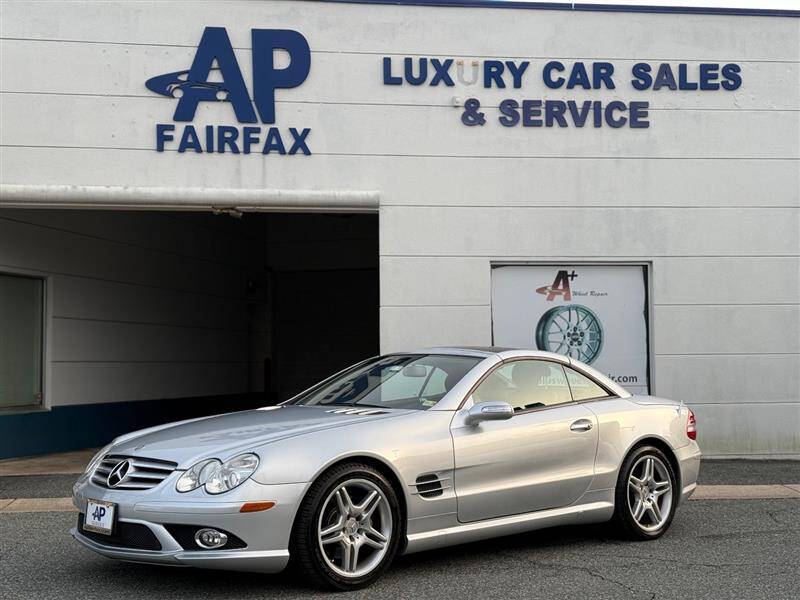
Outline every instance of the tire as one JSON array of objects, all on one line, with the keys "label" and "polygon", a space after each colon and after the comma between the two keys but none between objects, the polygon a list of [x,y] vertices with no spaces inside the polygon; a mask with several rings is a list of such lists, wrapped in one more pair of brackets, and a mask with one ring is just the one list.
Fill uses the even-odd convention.
[{"label": "tire", "polygon": [[[615,491],[615,511],[612,521],[617,532],[626,539],[640,541],[657,539],[664,534],[671,524],[677,504],[679,495],[676,486],[677,479],[670,462],[661,450],[653,446],[646,445],[635,449],[627,456],[621,468]],[[652,466],[652,470],[648,471],[648,464]]]},{"label": "tire", "polygon": [[311,486],[300,507],[294,524],[290,546],[293,565],[305,578],[320,587],[342,591],[364,588],[377,580],[391,563],[397,552],[403,531],[400,506],[394,489],[383,474],[370,465],[355,462],[336,466],[321,475]]}]

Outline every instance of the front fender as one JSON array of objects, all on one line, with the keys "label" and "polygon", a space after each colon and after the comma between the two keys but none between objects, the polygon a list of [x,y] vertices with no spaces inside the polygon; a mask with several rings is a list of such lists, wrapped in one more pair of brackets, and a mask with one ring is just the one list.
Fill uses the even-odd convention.
[{"label": "front fender", "polygon": [[346,459],[364,457],[379,461],[390,469],[402,487],[409,518],[455,511],[455,496],[452,488],[434,500],[418,497],[414,483],[419,475],[434,472],[452,472],[454,464],[452,443],[448,429],[453,413],[446,411],[420,411],[392,419],[353,424],[324,431],[313,432],[265,445],[256,449],[261,459],[260,465],[253,477],[257,482],[266,485],[294,483],[305,483],[309,485],[331,466]]}]

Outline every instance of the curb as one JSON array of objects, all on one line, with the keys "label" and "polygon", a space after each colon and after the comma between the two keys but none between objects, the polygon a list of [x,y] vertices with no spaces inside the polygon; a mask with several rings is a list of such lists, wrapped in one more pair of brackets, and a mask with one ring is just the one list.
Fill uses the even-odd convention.
[{"label": "curb", "polygon": [[710,485],[698,486],[691,500],[725,500],[748,499],[763,499],[800,498],[800,484],[777,484],[773,485]]},{"label": "curb", "polygon": [[26,513],[49,512],[73,512],[77,510],[72,503],[72,498],[29,498],[7,499],[0,499],[0,513]]}]

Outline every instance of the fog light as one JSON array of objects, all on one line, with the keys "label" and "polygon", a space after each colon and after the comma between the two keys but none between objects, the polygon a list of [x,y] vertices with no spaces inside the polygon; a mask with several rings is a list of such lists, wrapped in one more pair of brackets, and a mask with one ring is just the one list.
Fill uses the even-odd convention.
[{"label": "fog light", "polygon": [[195,541],[201,548],[208,549],[214,549],[222,547],[227,543],[228,537],[225,533],[209,528],[197,530],[195,537]]}]

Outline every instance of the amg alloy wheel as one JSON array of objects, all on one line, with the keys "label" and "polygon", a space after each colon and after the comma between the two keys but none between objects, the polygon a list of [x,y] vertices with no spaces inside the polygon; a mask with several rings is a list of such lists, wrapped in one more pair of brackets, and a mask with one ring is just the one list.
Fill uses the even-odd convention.
[{"label": "amg alloy wheel", "polygon": [[677,498],[676,479],[673,469],[661,450],[651,446],[645,446],[636,449],[627,457],[620,471],[615,496],[615,520],[627,538],[642,540],[653,539],[661,536],[668,528],[673,517]]},{"label": "amg alloy wheel", "polygon": [[370,573],[382,560],[388,549],[393,527],[389,503],[379,486],[368,479],[349,479],[338,485],[328,496],[319,514],[318,527],[318,544],[324,558],[330,568],[343,577],[358,577]]},{"label": "amg alloy wheel", "polygon": [[628,478],[628,507],[633,518],[641,528],[647,531],[655,531],[662,527],[669,516],[672,503],[672,485],[666,465],[657,456],[649,455],[643,455],[634,465]]},{"label": "amg alloy wheel", "polygon": [[382,474],[370,466],[353,463],[334,468],[321,476],[311,487],[298,513],[294,529],[292,554],[304,573],[320,584],[340,590],[357,589],[370,584],[385,570],[397,551],[400,527],[399,506],[394,490]]}]

